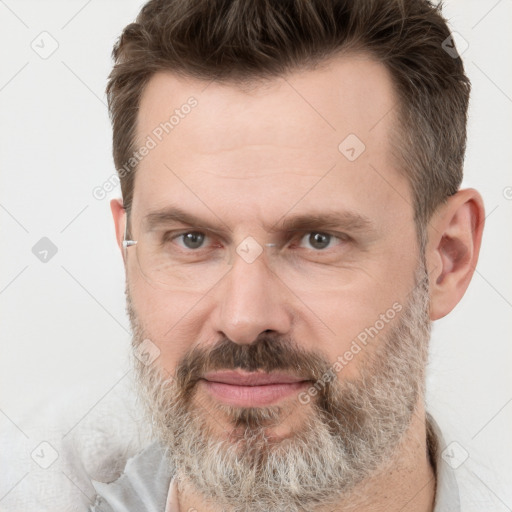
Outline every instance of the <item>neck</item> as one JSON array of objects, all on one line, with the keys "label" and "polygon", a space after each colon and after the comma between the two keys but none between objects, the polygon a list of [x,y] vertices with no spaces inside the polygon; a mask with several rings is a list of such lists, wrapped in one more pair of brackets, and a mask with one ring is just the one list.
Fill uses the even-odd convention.
[{"label": "neck", "polygon": [[[425,411],[423,405],[419,405],[416,409],[409,428],[391,460],[387,461],[374,475],[359,484],[347,495],[341,496],[335,506],[317,508],[314,512],[343,512],[356,510],[360,512],[433,512],[436,483],[435,475],[427,448],[427,436],[425,416]],[[180,511],[196,510],[200,511],[221,512],[221,507],[216,508],[210,503],[203,500],[186,481],[180,484],[179,500]]]},{"label": "neck", "polygon": [[[338,505],[331,511],[336,512],[357,510],[359,512],[433,512],[436,484],[435,473],[431,463],[427,447],[427,435],[424,409],[417,409],[414,414],[409,428],[393,457],[382,466],[379,471],[370,478],[360,484],[346,497],[342,496]],[[319,509],[314,512],[327,512],[328,509]]]}]

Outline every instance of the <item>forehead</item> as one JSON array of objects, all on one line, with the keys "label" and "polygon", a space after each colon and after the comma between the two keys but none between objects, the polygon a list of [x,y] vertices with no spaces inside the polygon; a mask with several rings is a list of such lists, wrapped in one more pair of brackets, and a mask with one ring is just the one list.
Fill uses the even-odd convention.
[{"label": "forehead", "polygon": [[[301,146],[306,142],[310,146],[323,142],[322,146],[333,146],[346,133],[357,133],[366,143],[388,133],[393,116],[385,116],[396,103],[391,77],[385,66],[365,54],[335,56],[312,70],[295,71],[283,76],[240,87],[234,84],[185,78],[169,72],[154,75],[144,90],[140,104],[137,132],[139,138],[149,134],[176,111],[182,110],[191,96],[199,103],[186,118],[188,122],[174,124],[171,135],[164,141],[168,149],[212,153],[231,149],[235,146],[245,144],[269,143]],[[189,143],[195,144],[191,149]]]},{"label": "forehead", "polygon": [[[389,136],[396,123],[395,106],[397,102],[390,75],[385,66],[366,55],[343,55],[331,59],[315,69],[298,71],[246,88],[227,83],[201,81],[162,71],[151,78],[141,98],[137,129],[137,147],[141,147],[151,139],[151,148],[140,162],[136,173],[133,209],[147,210],[151,205],[162,206],[184,203],[185,199],[208,213],[208,204],[215,205],[215,213],[233,214],[233,207],[242,212],[262,214],[263,209],[279,214],[293,206],[302,193],[308,193],[300,202],[304,207],[309,204],[317,209],[323,196],[331,208],[346,203],[348,210],[366,206],[378,215],[378,201],[404,209],[403,195],[409,195],[408,186],[397,171]],[[281,210],[276,204],[282,202]]]}]

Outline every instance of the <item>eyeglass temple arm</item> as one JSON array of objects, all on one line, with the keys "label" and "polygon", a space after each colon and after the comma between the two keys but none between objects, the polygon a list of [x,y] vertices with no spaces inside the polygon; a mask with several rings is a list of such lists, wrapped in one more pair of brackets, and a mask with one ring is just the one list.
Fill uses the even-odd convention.
[{"label": "eyeglass temple arm", "polygon": [[127,236],[128,216],[128,212],[126,215],[126,219],[124,233],[124,238],[122,244],[124,249],[125,249],[130,246],[136,245],[138,241],[134,240],[127,240]]}]

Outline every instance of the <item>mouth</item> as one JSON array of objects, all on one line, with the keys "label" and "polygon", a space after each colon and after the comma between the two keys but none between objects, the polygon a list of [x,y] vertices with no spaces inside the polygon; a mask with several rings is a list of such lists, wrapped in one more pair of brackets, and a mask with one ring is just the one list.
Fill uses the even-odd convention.
[{"label": "mouth", "polygon": [[219,371],[207,373],[200,381],[213,398],[229,405],[241,407],[254,407],[270,405],[277,403],[296,394],[301,390],[309,385],[311,381],[284,373],[273,373],[234,371]]}]

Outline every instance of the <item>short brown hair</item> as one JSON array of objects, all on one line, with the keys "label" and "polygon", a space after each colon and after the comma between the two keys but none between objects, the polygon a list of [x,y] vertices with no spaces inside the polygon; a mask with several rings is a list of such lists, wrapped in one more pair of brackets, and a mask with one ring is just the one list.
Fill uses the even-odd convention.
[{"label": "short brown hair", "polygon": [[[400,124],[394,146],[400,159],[400,167],[410,182],[414,200],[415,219],[418,227],[424,227],[437,206],[457,191],[461,183],[466,140],[466,124],[470,85],[459,56],[444,50],[451,34],[439,7],[426,0],[150,0],[142,9],[135,22],[126,27],[113,49],[114,66],[107,87],[108,103],[113,126],[113,157],[118,172],[134,152],[138,109],[144,87],[155,73],[164,70],[203,80],[215,80],[240,84],[278,76],[291,71],[308,68],[343,50],[365,51],[384,64],[390,72],[399,98],[398,112]],[[133,196],[134,172],[119,173],[124,205],[129,211]]]}]

